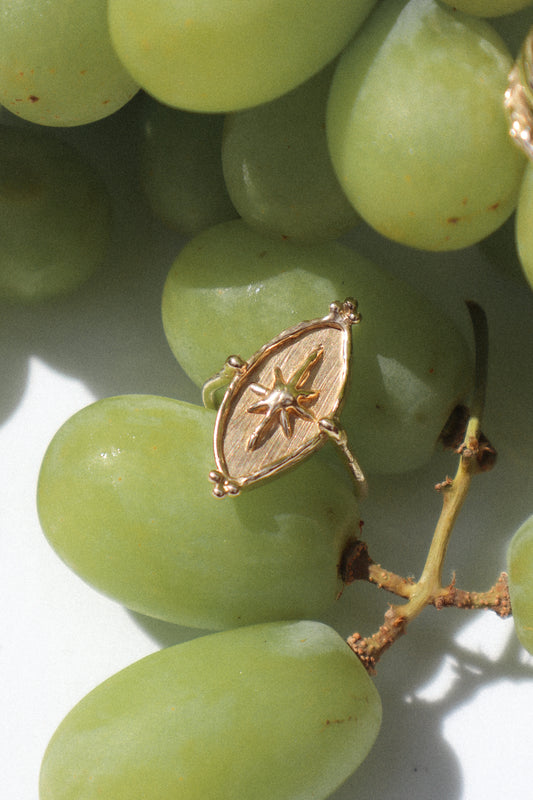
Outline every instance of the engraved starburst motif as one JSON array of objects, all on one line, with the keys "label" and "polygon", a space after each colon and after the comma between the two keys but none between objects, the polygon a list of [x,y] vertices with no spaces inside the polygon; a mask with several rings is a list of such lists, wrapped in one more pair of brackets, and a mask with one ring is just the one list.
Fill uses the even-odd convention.
[{"label": "engraved starburst motif", "polygon": [[297,417],[309,421],[316,422],[315,417],[306,406],[318,399],[319,391],[304,388],[312,369],[322,357],[324,351],[321,346],[311,353],[291,376],[288,380],[285,380],[280,367],[275,366],[273,384],[270,388],[257,383],[250,384],[250,389],[262,399],[247,408],[248,413],[264,414],[263,418],[254,430],[248,440],[246,449],[251,451],[256,449],[266,440],[277,424],[288,439],[292,436],[292,418]]}]

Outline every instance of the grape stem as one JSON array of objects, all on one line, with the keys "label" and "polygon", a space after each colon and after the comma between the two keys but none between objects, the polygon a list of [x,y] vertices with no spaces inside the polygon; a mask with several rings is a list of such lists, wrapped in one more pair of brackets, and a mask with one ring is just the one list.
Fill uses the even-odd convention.
[{"label": "grape stem", "polygon": [[377,632],[365,639],[357,632],[348,638],[348,644],[358,656],[370,674],[374,674],[377,662],[381,656],[406,630],[410,622],[416,618],[426,606],[432,605],[439,609],[449,605],[459,608],[490,608],[503,617],[511,613],[506,574],[502,573],[493,587],[486,592],[469,592],[457,589],[454,580],[446,588],[442,584],[442,572],[449,541],[460,511],[467,496],[473,475],[491,468],[494,462],[494,450],[480,432],[480,418],[483,410],[487,373],[488,337],[485,313],[476,303],[467,303],[474,330],[476,360],[474,391],[469,418],[463,440],[456,449],[460,459],[454,480],[447,478],[435,488],[442,494],[442,509],[436,525],[422,574],[417,582],[385,570],[370,559],[365,543],[354,542],[340,565],[340,574],[346,583],[360,579],[364,579],[405,599],[407,603],[391,605],[385,614],[383,623]]}]

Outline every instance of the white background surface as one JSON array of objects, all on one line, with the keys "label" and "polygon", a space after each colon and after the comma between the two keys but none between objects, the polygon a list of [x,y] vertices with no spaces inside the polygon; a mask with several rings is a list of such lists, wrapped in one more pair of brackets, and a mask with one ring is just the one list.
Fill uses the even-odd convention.
[{"label": "white background surface", "polygon": [[[121,668],[154,650],[199,634],[135,615],[86,586],[58,560],[41,533],[35,509],[35,490],[40,462],[50,439],[66,418],[96,398],[130,392],[146,392],[199,401],[199,393],[180,371],[164,339],[159,308],[162,284],[182,242],[151,219],[135,184],[132,114],[128,109],[118,119],[61,134],[88,152],[110,184],[117,210],[114,241],[105,269],[73,297],[27,309],[13,307],[0,309],[0,595],[1,787],[5,800],[37,800],[39,763],[49,738],[65,714],[90,689]],[[489,797],[531,797],[531,754],[533,750],[533,662],[518,645],[511,620],[503,621],[490,613],[427,609],[381,662],[376,679],[384,705],[383,727],[375,748],[360,770],[333,796],[338,800],[371,797],[375,800],[485,800]],[[486,590],[505,566],[505,548],[514,530],[533,510],[533,293],[521,281],[494,270],[477,248],[441,256],[411,252],[381,241],[362,227],[350,239],[372,258],[404,276],[449,312],[470,337],[463,299],[472,297],[486,308],[491,329],[491,369],[484,430],[500,451],[496,470],[477,479],[452,539],[445,574],[456,572],[459,587]],[[364,510],[365,534],[375,558],[399,573],[418,575],[440,505],[431,487],[455,469],[455,458],[439,454],[423,471],[374,481]],[[369,586],[349,587],[328,619],[344,636],[357,629],[367,635],[378,625],[389,598]]]}]

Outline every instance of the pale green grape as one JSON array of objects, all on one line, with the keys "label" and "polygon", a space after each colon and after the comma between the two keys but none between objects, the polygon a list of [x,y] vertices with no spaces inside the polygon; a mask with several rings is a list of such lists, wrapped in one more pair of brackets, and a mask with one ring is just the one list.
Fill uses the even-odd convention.
[{"label": "pale green grape", "polygon": [[527,166],[521,188],[516,217],[516,243],[519,257],[526,279],[533,290],[533,163],[529,162]]},{"label": "pale green grape", "polygon": [[0,102],[15,114],[35,123],[56,126],[70,126],[88,123],[107,116],[125,104],[138,91],[138,86],[121,64],[112,47],[107,24],[107,0],[92,0],[88,2],[74,2],[70,0],[0,0],[1,23],[0,28]]},{"label": "pale green grape", "polygon": [[522,525],[516,532],[512,538],[508,550],[508,575],[513,617],[516,632],[521,643],[533,655],[533,514]]},{"label": "pale green grape", "polygon": [[358,298],[364,321],[355,328],[351,380],[342,419],[364,472],[401,472],[422,465],[431,455],[440,432],[455,404],[466,399],[470,385],[470,361],[466,344],[452,324],[420,294],[337,241],[305,246],[261,236],[239,220],[217,225],[196,237],[183,248],[168,276],[163,295],[163,322],[167,339],[180,364],[194,381],[201,384],[222,367],[228,355],[235,353],[245,359],[286,328],[305,320],[326,316],[331,301],[351,296]]},{"label": "pale green grape", "polygon": [[480,17],[495,17],[513,13],[532,5],[532,0],[442,0],[442,2],[457,10]]},{"label": "pale green grape", "polygon": [[41,129],[0,126],[0,297],[20,301],[38,301],[73,290],[85,281],[101,263],[106,252],[111,226],[111,204],[106,188],[90,164],[69,146]]},{"label": "pale green grape", "polygon": [[119,57],[140,85],[162,102],[189,110],[213,112],[237,110],[271,100],[289,91],[318,71],[341,51],[375,4],[376,0],[255,0],[245,3],[228,0],[154,0],[148,4],[135,0],[109,0],[109,19],[111,36]]},{"label": "pale green grape", "polygon": [[260,231],[277,236],[287,236],[296,241],[311,242],[336,238],[357,224],[358,216],[341,189],[330,160],[325,129],[326,102],[332,75],[332,67],[328,67],[303,85],[271,103],[227,116],[222,151],[224,174],[229,193],[242,218]]},{"label": "pale green grape", "polygon": [[320,616],[333,604],[341,586],[336,569],[348,538],[357,533],[359,517],[350,479],[342,462],[320,453],[266,485],[245,491],[240,496],[223,500],[213,497],[208,475],[214,467],[213,444],[214,413],[198,406],[160,397],[131,395],[101,400],[75,414],[55,435],[42,462],[38,488],[38,510],[44,533],[61,558],[88,583],[138,612],[186,625],[213,629],[276,619]]},{"label": "pale green grape", "polygon": [[168,107],[147,96],[141,110],[141,181],[149,203],[155,214],[169,226],[186,236],[192,236],[209,226],[238,216],[232,204],[225,186],[221,160],[222,131],[224,120],[223,116],[198,114]]},{"label": "pale green grape", "polygon": [[40,778],[40,800],[262,800],[323,800],[361,764],[375,741],[381,722],[381,704],[377,691],[361,663],[334,629],[317,622],[300,621],[264,624],[205,636],[161,651],[136,662],[99,685],[66,716],[52,738],[44,756]]},{"label": "pale green grape", "polygon": [[525,159],[511,141],[502,100],[512,62],[506,46],[487,22],[455,12],[433,0],[391,0],[381,3],[339,61],[332,84],[328,110],[328,137],[334,167],[346,194],[363,218],[383,235],[410,246],[430,250],[458,249],[479,241],[502,224],[515,207]]}]

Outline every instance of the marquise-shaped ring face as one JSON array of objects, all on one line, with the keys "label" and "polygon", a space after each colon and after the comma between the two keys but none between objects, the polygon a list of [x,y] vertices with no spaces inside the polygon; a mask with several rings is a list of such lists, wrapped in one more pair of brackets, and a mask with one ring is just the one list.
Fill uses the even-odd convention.
[{"label": "marquise-shaped ring face", "polygon": [[209,476],[215,484],[214,493],[221,496],[227,493],[237,493],[241,488],[296,464],[323,444],[327,437],[320,421],[335,419],[339,413],[348,373],[351,350],[351,325],[359,320],[355,302],[348,300],[342,305],[332,304],[330,314],[325,318],[303,323],[284,332],[262,348],[238,370],[225,395],[218,412],[214,438],[216,469]]}]

